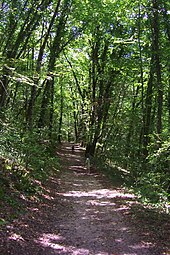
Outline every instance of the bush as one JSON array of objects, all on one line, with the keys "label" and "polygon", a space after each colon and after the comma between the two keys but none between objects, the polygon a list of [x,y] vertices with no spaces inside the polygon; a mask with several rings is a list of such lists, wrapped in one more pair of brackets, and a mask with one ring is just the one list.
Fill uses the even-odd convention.
[{"label": "bush", "polygon": [[166,173],[170,176],[170,142],[166,142],[164,143],[163,143],[161,148],[160,148],[156,151],[154,153],[150,154],[148,158],[149,162],[149,163],[153,169],[159,172]]},{"label": "bush", "polygon": [[163,146],[153,153],[150,153],[149,157],[148,155],[148,160],[147,169],[144,169],[136,184],[136,189],[142,200],[147,203],[153,203],[163,205],[167,204],[170,197],[170,142],[166,142],[162,145]]},{"label": "bush", "polygon": [[161,174],[161,173],[151,171],[147,173],[145,173],[139,178],[137,183],[136,184],[135,190],[136,190],[140,198],[143,202],[149,203],[153,203],[158,204],[164,202],[166,203],[167,201],[168,196],[169,196],[165,188],[167,180],[166,175]]},{"label": "bush", "polygon": [[[34,132],[25,132],[24,134],[18,131],[16,127],[15,129],[7,125],[4,125],[0,132],[0,145],[1,143],[0,152],[1,157],[3,160],[3,164],[0,164],[2,179],[3,183],[6,188],[10,186],[18,190],[23,191],[28,193],[32,193],[36,192],[35,178],[36,179],[42,180],[47,178],[51,171],[55,169],[58,170],[59,166],[58,159],[55,154],[55,147],[48,141],[43,139],[41,134],[35,130]],[[2,197],[3,192],[1,192]]]}]

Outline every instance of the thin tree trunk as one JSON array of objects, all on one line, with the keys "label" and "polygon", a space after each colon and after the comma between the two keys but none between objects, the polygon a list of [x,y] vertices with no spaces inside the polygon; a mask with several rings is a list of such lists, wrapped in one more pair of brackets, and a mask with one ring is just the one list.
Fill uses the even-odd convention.
[{"label": "thin tree trunk", "polygon": [[150,75],[147,87],[146,97],[145,106],[144,115],[143,132],[143,153],[145,157],[148,155],[148,145],[150,140],[149,133],[150,135],[151,118],[152,105],[153,91],[153,67],[152,63],[153,59],[152,58],[151,63]]},{"label": "thin tree trunk", "polygon": [[51,82],[51,93],[50,108],[50,113],[49,128],[49,137],[51,140],[52,136],[53,126],[53,121],[54,107],[54,76]]},{"label": "thin tree trunk", "polygon": [[162,131],[162,117],[163,99],[163,88],[161,80],[161,69],[160,58],[159,33],[159,15],[158,17],[159,10],[158,1],[156,0],[154,0],[152,1],[153,5],[153,42],[154,46],[155,62],[155,69],[157,80],[157,108],[158,106],[157,113],[157,130],[158,138],[161,133]]},{"label": "thin tree trunk", "polygon": [[8,75],[9,77],[9,71],[7,67],[5,66],[4,65],[3,71],[3,75],[0,81],[0,111],[2,111],[5,104],[5,101],[8,94],[8,86],[9,80]]},{"label": "thin tree trunk", "polygon": [[59,122],[58,137],[58,142],[61,143],[62,139],[62,126],[63,112],[64,105],[63,90],[63,86],[61,81],[60,86],[60,113]]}]

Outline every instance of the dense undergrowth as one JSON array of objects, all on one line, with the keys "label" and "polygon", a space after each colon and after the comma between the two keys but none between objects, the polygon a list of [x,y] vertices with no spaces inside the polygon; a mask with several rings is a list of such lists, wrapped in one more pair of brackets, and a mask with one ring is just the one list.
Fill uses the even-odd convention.
[{"label": "dense undergrowth", "polygon": [[55,149],[55,144],[52,144],[49,140],[45,139],[45,130],[41,132],[37,130],[32,131],[20,132],[19,128],[8,126],[8,122],[1,128],[0,135],[0,200],[8,200],[10,196],[14,194],[23,193],[28,196],[30,196],[40,191],[40,187],[37,182],[46,180],[52,171],[59,171],[59,161],[56,156]]},{"label": "dense undergrowth", "polygon": [[[167,142],[163,144],[162,143],[162,147],[155,151],[149,154],[148,158],[143,162],[139,160],[126,162],[122,162],[115,160],[113,153],[107,155],[100,155],[96,160],[99,169],[105,173],[113,182],[114,184],[117,183],[121,185],[126,187],[131,190],[137,195],[139,199],[143,204],[155,207],[160,208],[168,213],[170,213],[170,159],[170,142]],[[118,156],[121,157],[121,152]]]}]

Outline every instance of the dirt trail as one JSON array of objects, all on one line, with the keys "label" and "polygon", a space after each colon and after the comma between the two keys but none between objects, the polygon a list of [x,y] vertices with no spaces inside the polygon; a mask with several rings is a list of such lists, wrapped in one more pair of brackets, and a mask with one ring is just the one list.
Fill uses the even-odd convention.
[{"label": "dirt trail", "polygon": [[[63,171],[59,178],[55,175],[51,177],[44,188],[44,194],[39,202],[24,200],[28,211],[10,224],[3,226],[0,235],[0,254],[4,255],[8,254],[13,255],[49,255],[54,254],[95,255],[168,255],[169,228],[169,218],[165,217],[160,219],[157,214],[152,214],[154,219],[150,219],[149,212],[143,209],[132,194],[126,193],[124,189],[112,186],[106,178],[101,175],[94,173],[88,174],[84,166],[83,151],[77,146],[72,153],[70,144],[66,144],[58,151],[63,167]],[[157,229],[161,223],[161,229]],[[161,232],[162,228],[166,232]]]}]

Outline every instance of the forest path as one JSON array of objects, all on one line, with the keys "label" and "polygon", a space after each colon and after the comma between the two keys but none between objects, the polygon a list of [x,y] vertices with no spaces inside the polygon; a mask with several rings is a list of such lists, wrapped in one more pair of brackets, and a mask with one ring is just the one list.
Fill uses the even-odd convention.
[{"label": "forest path", "polygon": [[92,173],[87,173],[84,164],[84,152],[78,145],[72,153],[70,144],[64,144],[57,152],[61,159],[63,170],[59,176],[52,175],[44,187],[44,193],[39,201],[25,201],[27,208],[27,212],[11,223],[2,227],[0,234],[0,254],[4,255],[8,254],[13,255],[45,255],[58,254],[65,255],[69,254],[78,255],[158,255],[169,254],[168,249],[169,232],[167,217],[163,218],[152,212],[153,218],[150,218],[149,210],[145,211],[137,201],[134,195],[126,192],[123,188],[117,187],[113,187],[105,177],[100,174]]}]

